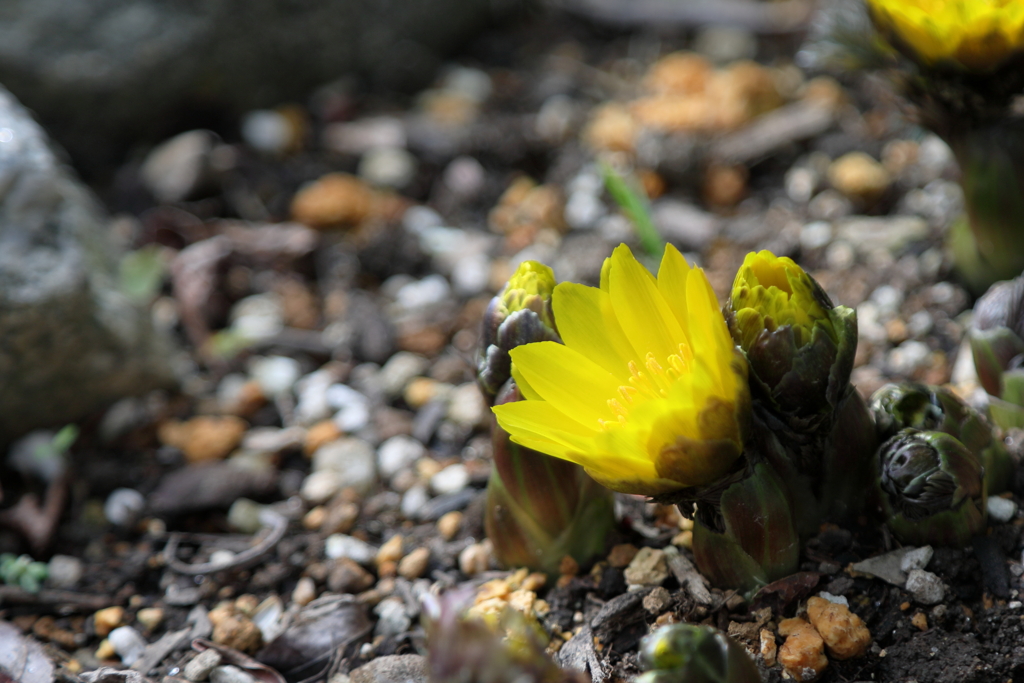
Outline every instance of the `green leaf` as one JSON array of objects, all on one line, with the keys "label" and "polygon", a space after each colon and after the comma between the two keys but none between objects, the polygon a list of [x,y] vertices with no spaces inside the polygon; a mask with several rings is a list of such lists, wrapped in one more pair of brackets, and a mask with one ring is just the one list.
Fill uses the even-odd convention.
[{"label": "green leaf", "polygon": [[122,292],[134,301],[141,303],[147,303],[154,297],[161,287],[166,271],[163,255],[163,248],[155,244],[151,244],[136,251],[126,254],[121,260],[119,268],[119,287]]},{"label": "green leaf", "polygon": [[602,162],[601,168],[606,188],[613,199],[628,216],[636,229],[641,245],[645,252],[653,258],[660,258],[665,246],[651,219],[648,201],[642,190],[638,188],[636,182],[629,182],[607,163]]}]

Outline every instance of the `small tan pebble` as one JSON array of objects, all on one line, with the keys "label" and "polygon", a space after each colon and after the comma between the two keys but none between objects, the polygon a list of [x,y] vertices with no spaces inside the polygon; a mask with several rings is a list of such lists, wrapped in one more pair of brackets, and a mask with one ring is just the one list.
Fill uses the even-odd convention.
[{"label": "small tan pebble", "polygon": [[341,173],[329,173],[299,190],[291,203],[291,214],[296,221],[318,229],[355,226],[368,218],[373,211],[374,193],[370,186],[352,175]]},{"label": "small tan pebble", "polygon": [[693,519],[685,517],[680,515],[678,525],[679,529],[683,531],[692,531],[694,527]]},{"label": "small tan pebble", "polygon": [[645,547],[640,549],[623,573],[627,584],[633,586],[660,586],[668,577],[669,573],[663,550]]},{"label": "small tan pebble", "polygon": [[245,616],[251,616],[254,614],[260,603],[259,599],[254,594],[244,594],[236,597],[234,604],[236,609]]},{"label": "small tan pebble", "polygon": [[164,611],[159,608],[143,608],[138,611],[136,615],[136,620],[145,628],[150,631],[154,630],[158,626],[162,623],[164,616]]},{"label": "small tan pebble", "polygon": [[644,88],[657,93],[670,93],[678,95],[686,95],[705,91],[711,77],[714,73],[714,67],[707,59],[696,53],[680,51],[662,57],[650,67],[643,81]]},{"label": "small tan pebble", "polygon": [[713,206],[728,208],[736,205],[743,199],[747,192],[747,182],[749,174],[745,166],[739,165],[732,166],[718,165],[710,165],[705,172],[703,188],[703,196],[706,202]]},{"label": "small tan pebble", "polygon": [[79,644],[76,640],[75,633],[57,626],[56,621],[52,616],[44,616],[35,621],[32,627],[32,633],[41,639],[50,641],[59,645],[69,650],[73,650],[77,648]]},{"label": "small tan pebble", "polygon": [[887,338],[892,344],[899,344],[909,338],[909,331],[905,322],[898,318],[893,318],[885,323],[885,327]]},{"label": "small tan pebble", "polygon": [[260,630],[246,615],[241,612],[231,603],[222,603],[209,613],[210,622],[214,625],[212,637],[213,642],[251,654],[262,646],[262,635]]},{"label": "small tan pebble", "polygon": [[299,278],[280,278],[273,287],[281,303],[282,317],[286,326],[300,329],[311,330],[316,328],[320,317],[320,309],[316,298],[310,290]]},{"label": "small tan pebble", "polygon": [[559,566],[559,574],[563,576],[576,576],[579,571],[579,564],[571,555],[566,555],[562,557]]},{"label": "small tan pebble", "polygon": [[888,187],[891,182],[891,176],[880,163],[864,152],[855,151],[847,154],[834,161],[828,168],[828,178],[834,188],[850,198],[870,203],[878,198]]},{"label": "small tan pebble", "polygon": [[547,581],[547,577],[545,574],[538,572],[534,572],[528,574],[522,581],[520,585],[522,589],[536,592],[545,585]]},{"label": "small tan pebble", "polygon": [[138,609],[142,607],[145,603],[145,598],[140,595],[134,595],[129,598],[128,603],[128,607],[131,609]]},{"label": "small tan pebble", "polygon": [[496,579],[483,583],[478,589],[474,598],[474,602],[481,602],[496,599],[506,599],[512,589],[508,580],[504,579]]},{"label": "small tan pebble", "polygon": [[705,93],[691,95],[676,95],[666,94],[640,98],[631,104],[630,111],[635,120],[643,126],[667,132],[691,133],[710,130],[714,125],[715,109],[713,103]]},{"label": "small tan pebble", "polygon": [[820,76],[809,81],[804,85],[800,94],[805,101],[821,105],[836,110],[847,101],[845,90],[835,79],[825,76]]},{"label": "small tan pebble", "polygon": [[[396,343],[400,350],[422,355],[431,358],[437,356],[444,348],[448,342],[448,336],[442,328],[434,325],[426,325],[400,332]],[[440,383],[442,390],[449,389],[450,385]]]},{"label": "small tan pebble", "polygon": [[593,110],[582,134],[584,144],[594,150],[631,153],[634,148],[636,138],[640,131],[640,126],[626,107],[619,103],[612,102],[598,107]]},{"label": "small tan pebble", "polygon": [[520,589],[509,594],[507,601],[508,605],[520,612],[528,615],[532,613],[536,599],[536,595],[533,591],[529,591]]},{"label": "small tan pebble", "polygon": [[546,616],[550,613],[550,605],[545,600],[541,599],[537,599],[534,603],[533,610],[536,615],[542,618]]},{"label": "small tan pebble", "polygon": [[125,612],[124,608],[117,606],[98,610],[93,616],[94,630],[97,636],[104,638],[114,629],[124,624]]},{"label": "small tan pebble", "polygon": [[607,557],[608,563],[611,567],[618,568],[626,568],[639,551],[633,544],[626,544],[620,544],[613,547]]},{"label": "small tan pebble", "polygon": [[409,381],[403,392],[403,397],[407,405],[414,410],[421,408],[435,398],[450,390],[452,386],[427,377],[416,377]]},{"label": "small tan pebble", "polygon": [[101,661],[114,659],[117,656],[116,651],[108,639],[104,639],[99,644],[95,652],[95,658]]},{"label": "small tan pebble", "polygon": [[891,175],[898,175],[917,162],[919,150],[919,144],[910,140],[892,140],[885,145],[882,151],[882,164]]},{"label": "small tan pebble", "polygon": [[303,447],[303,451],[306,456],[310,457],[322,446],[338,439],[343,435],[342,431],[333,420],[325,420],[311,426],[306,433]]},{"label": "small tan pebble", "polygon": [[908,601],[904,601],[904,602],[900,604],[899,609],[902,611],[906,611],[910,609],[911,605],[912,604]]},{"label": "small tan pebble", "polygon": [[328,505],[326,517],[320,526],[320,532],[325,535],[329,535],[337,533],[347,533],[351,530],[359,516],[360,510],[358,504],[340,499],[330,501]]},{"label": "small tan pebble", "polygon": [[690,530],[685,530],[674,536],[671,542],[674,546],[691,549],[693,544],[693,532]]},{"label": "small tan pebble", "polygon": [[444,540],[448,541],[452,540],[461,528],[463,519],[463,513],[459,511],[452,511],[443,515],[437,522],[437,528],[439,533]]},{"label": "small tan pebble", "polygon": [[672,624],[680,622],[675,613],[670,611],[662,614],[655,620],[655,626],[659,627]]},{"label": "small tan pebble", "polygon": [[391,578],[397,576],[398,562],[388,560],[380,563],[377,568],[377,574],[382,578],[386,577]]},{"label": "small tan pebble", "polygon": [[746,600],[742,594],[738,593],[733,593],[726,601],[725,605],[730,612],[737,612],[742,606],[746,604]]},{"label": "small tan pebble", "polygon": [[415,466],[416,472],[422,480],[428,480],[439,472],[444,469],[444,465],[435,459],[428,457],[417,459]]},{"label": "small tan pebble", "polygon": [[779,634],[786,638],[785,643],[778,649],[777,658],[788,674],[798,681],[803,682],[816,680],[828,666],[828,660],[824,653],[824,641],[815,628],[806,621],[798,617],[782,621],[779,625]]},{"label": "small tan pebble", "polygon": [[466,576],[474,576],[483,572],[489,568],[492,552],[492,548],[489,540],[480,543],[474,544],[467,547],[459,554],[459,568]]},{"label": "small tan pebble", "polygon": [[296,584],[291,597],[292,602],[300,606],[304,606],[311,602],[316,598],[317,593],[315,583],[312,578],[308,577],[301,577]]},{"label": "small tan pebble", "polygon": [[928,621],[926,615],[922,612],[918,612],[911,618],[911,622],[914,627],[922,631],[926,631],[929,626]]},{"label": "small tan pebble", "polygon": [[401,534],[396,534],[380,546],[375,558],[375,562],[379,566],[386,562],[398,562],[403,556],[403,538]]},{"label": "small tan pebble", "polygon": [[672,597],[665,588],[658,586],[644,597],[642,604],[645,610],[652,615],[657,615],[662,613],[670,603]]},{"label": "small tan pebble", "polygon": [[327,518],[327,511],[325,506],[321,505],[311,509],[303,516],[302,523],[303,527],[309,530],[318,530]]},{"label": "small tan pebble", "polygon": [[831,656],[836,659],[843,660],[863,656],[872,643],[871,634],[859,616],[851,612],[846,605],[831,602],[816,596],[809,599],[807,605],[808,617],[823,639]]},{"label": "small tan pebble", "polygon": [[760,640],[760,654],[766,667],[774,667],[776,663],[777,651],[777,646],[774,634],[768,629],[761,629],[759,634]]},{"label": "small tan pebble", "polygon": [[397,567],[398,575],[409,580],[413,580],[421,577],[426,572],[430,557],[430,552],[428,548],[424,547],[420,547],[415,549],[401,559]]},{"label": "small tan pebble", "polygon": [[[639,169],[637,172],[638,179],[645,193],[650,200],[656,199],[663,195],[666,189],[666,183],[663,177],[655,171],[650,169]],[[674,505],[671,509],[675,510]]]},{"label": "small tan pebble", "polygon": [[336,593],[349,594],[357,594],[367,590],[373,586],[376,580],[373,575],[354,561],[348,558],[340,558],[330,562],[326,583],[329,590]]},{"label": "small tan pebble", "polygon": [[164,444],[178,448],[183,452],[187,461],[191,463],[201,463],[224,459],[238,446],[248,427],[245,421],[235,416],[199,416],[184,422],[164,422],[158,430],[158,436]]},{"label": "small tan pebble", "polygon": [[253,414],[267,403],[267,398],[263,392],[262,388],[256,380],[250,380],[243,384],[236,395],[232,404],[224,407],[224,411],[236,416],[247,417]]}]

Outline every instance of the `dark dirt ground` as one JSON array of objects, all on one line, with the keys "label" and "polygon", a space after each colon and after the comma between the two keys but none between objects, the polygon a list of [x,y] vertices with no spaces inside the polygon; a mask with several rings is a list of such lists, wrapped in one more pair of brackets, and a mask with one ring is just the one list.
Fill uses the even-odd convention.
[{"label": "dark dirt ground", "polygon": [[[536,16],[484,36],[452,61],[488,74],[493,92],[457,126],[437,125],[454,110],[405,96],[361,92],[355,83],[325,91],[299,108],[305,120],[292,150],[262,155],[239,137],[237,121],[217,129],[231,158],[218,177],[182,201],[158,204],[139,176],[142,157],[132,158],[97,187],[131,246],[161,245],[169,262],[186,247],[227,232],[230,218],[269,225],[290,219],[296,191],[330,171],[356,172],[360,155],[327,149],[321,136],[330,126],[386,112],[406,122],[407,149],[418,163],[407,186],[383,199],[360,226],[317,231],[313,247],[233,249],[203,274],[198,299],[182,300],[183,285],[167,274],[154,304],[183,345],[183,392],[153,395],[138,403],[143,415],[111,440],[101,437],[102,413],[85,422],[72,449],[66,494],[54,533],[33,550],[15,523],[0,531],[0,552],[77,556],[84,565],[80,581],[33,595],[0,585],[0,616],[40,643],[65,680],[97,665],[96,609],[117,605],[150,645],[167,634],[201,635],[203,610],[239,596],[279,596],[283,607],[297,606],[297,587],[356,594],[355,607],[336,627],[340,644],[329,673],[344,674],[381,655],[417,653],[422,645],[415,595],[434,584],[448,587],[506,576],[494,567],[472,577],[460,569],[459,555],[482,539],[482,495],[490,463],[485,419],[452,420],[443,401],[417,398],[408,390],[373,394],[374,372],[400,350],[428,359],[416,373],[422,392],[471,383],[480,314],[515,254],[528,247],[578,279],[590,279],[621,234],[621,222],[569,229],[535,215],[502,234],[488,229],[488,216],[514,178],[525,174],[570,196],[572,182],[596,154],[581,138],[590,113],[605,101],[632,99],[648,66],[661,55],[693,46],[696,30],[627,31],[565,16]],[[853,381],[865,395],[891,379],[970,383],[952,376],[971,299],[951,278],[941,239],[957,210],[953,162],[924,160],[927,134],[904,119],[898,104],[875,78],[838,74],[843,101],[820,131],[769,141],[764,152],[736,162],[742,190],[734,202],[715,202],[715,151],[703,147],[750,128],[657,138],[661,158],[620,152],[655,188],[700,210],[700,220],[678,220],[662,233],[703,264],[721,295],[747,250],[765,248],[794,256],[841,304],[859,307],[862,340]],[[864,658],[831,663],[821,681],[1024,682],[1021,516],[993,528],[982,549],[938,549],[928,567],[949,587],[940,605],[919,605],[901,588],[844,571],[849,564],[894,547],[871,520],[856,529],[827,528],[805,548],[799,580],[753,604],[715,589],[711,605],[698,605],[671,574],[663,583],[668,600],[644,602],[653,589],[628,592],[622,566],[591,565],[538,594],[550,607],[541,622],[554,634],[589,630],[597,641],[569,640],[562,655],[590,663],[594,680],[627,679],[637,673],[636,644],[656,621],[700,621],[743,636],[766,605],[774,623],[795,613],[801,600],[822,590],[845,596],[873,633],[874,645]],[[243,418],[245,432],[272,427],[280,445],[247,449],[252,469],[198,469],[159,431],[162,422],[224,411],[224,383],[259,355],[297,359],[303,375],[324,368],[370,397],[371,416],[358,435],[375,446],[393,435],[410,434],[427,448],[421,462],[361,493],[345,490],[320,504],[347,522],[315,524],[300,493],[312,465],[303,452],[311,426],[282,437],[279,428],[295,426],[296,395],[236,395],[233,412]],[[482,288],[445,293],[423,317],[394,311],[399,287],[448,267],[411,232],[405,210],[424,203],[450,225],[489,239],[482,253],[491,271]],[[183,535],[182,562],[207,561],[213,548],[245,549],[248,539],[228,522],[227,509],[242,496],[273,506],[289,520],[288,532],[250,567],[191,576],[169,569],[163,554],[170,532]],[[285,329],[234,356],[212,354],[202,344],[228,324],[231,307],[249,295],[275,291],[283,301]],[[338,560],[325,557],[325,537],[341,530],[376,547],[401,533],[404,555],[421,546],[430,550],[427,565],[408,579],[371,561],[345,575]],[[681,534],[674,512],[621,495],[615,543],[663,548]],[[855,149],[881,159],[893,170],[887,188],[866,200],[832,190],[820,167]],[[466,464],[465,484],[425,498],[415,516],[402,511],[408,491],[445,466]],[[757,59],[805,83],[811,78],[793,65],[797,36],[757,38]],[[131,524],[117,526],[104,517],[103,502],[121,486],[141,492],[147,507]],[[140,673],[153,680],[178,675],[193,654],[186,638]],[[5,512],[25,494],[45,495],[45,484],[2,468]],[[555,135],[538,134],[535,115],[556,94],[572,102]],[[409,619],[383,629],[373,608],[390,595]],[[463,156],[477,160],[469,181],[453,179],[452,162]],[[463,512],[457,532],[445,539],[436,520],[455,510]],[[919,216],[924,229],[887,242],[907,216]],[[136,621],[140,608],[161,608],[164,619],[150,629]],[[871,216],[880,229],[850,228],[851,216]],[[793,170],[810,169],[811,189],[803,196]],[[616,214],[608,198],[597,191],[607,216]],[[780,668],[766,669],[766,681],[782,680]],[[911,623],[918,613],[926,615],[924,629]],[[330,342],[322,330],[343,326]],[[801,102],[799,82],[787,101]],[[912,153],[900,167],[900,148]]]}]

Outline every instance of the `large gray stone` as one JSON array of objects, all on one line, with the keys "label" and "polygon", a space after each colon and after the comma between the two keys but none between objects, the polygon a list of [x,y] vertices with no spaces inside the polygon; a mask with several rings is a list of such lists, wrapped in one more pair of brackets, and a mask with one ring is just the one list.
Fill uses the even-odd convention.
[{"label": "large gray stone", "polygon": [[40,127],[10,93],[0,87],[0,443],[35,427],[66,424],[123,396],[140,393],[171,382],[166,345],[155,335],[148,312],[117,290],[118,250],[108,234],[106,215],[86,188],[59,162]]},{"label": "large gray stone", "polygon": [[430,78],[441,57],[486,24],[500,7],[516,4],[514,0],[166,0],[5,0],[0,6],[0,81],[39,115],[49,131],[83,162],[82,151],[97,155],[105,150],[89,141],[165,135],[176,117],[218,113],[235,116],[250,109],[307,97],[312,88],[348,74],[361,74],[374,84],[388,87],[422,85]]}]

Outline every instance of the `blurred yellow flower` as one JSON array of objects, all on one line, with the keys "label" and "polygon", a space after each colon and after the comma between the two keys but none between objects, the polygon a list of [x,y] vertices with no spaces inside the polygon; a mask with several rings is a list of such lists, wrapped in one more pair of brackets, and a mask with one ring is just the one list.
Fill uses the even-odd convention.
[{"label": "blurred yellow flower", "polygon": [[997,67],[1014,53],[1024,49],[1024,3],[1019,0],[867,0],[873,21],[880,30],[898,46],[908,48],[917,60],[928,66],[941,61],[952,62],[970,70],[985,71]]},{"label": "blurred yellow flower", "polygon": [[526,400],[493,408],[499,423],[516,443],[581,465],[598,482],[617,491],[650,495],[711,483],[729,471],[741,453],[749,403],[746,362],[731,339],[721,309],[702,269],[692,269],[675,247],[666,247],[657,279],[640,264],[623,244],[603,264],[600,289],[568,282],[555,286],[553,297],[554,314],[564,343],[537,342],[512,349],[513,376]]},{"label": "blurred yellow flower", "polygon": [[836,334],[826,308],[832,308],[818,285],[793,261],[787,257],[777,257],[769,251],[749,252],[735,278],[731,298],[731,307],[735,314],[738,331],[737,343],[745,350],[749,350],[764,331],[771,332],[788,325],[793,328],[795,347],[799,349],[810,343],[815,326],[821,326],[835,343]]}]

